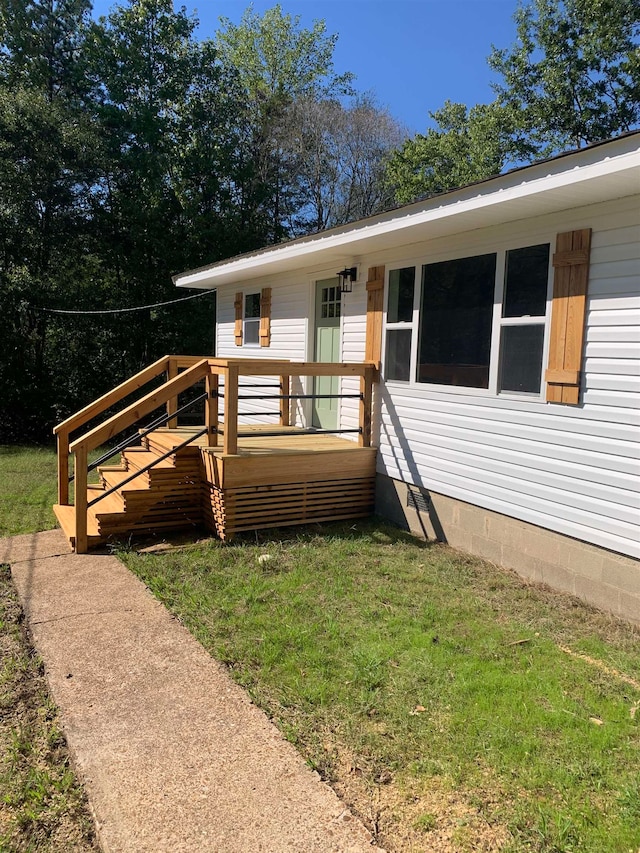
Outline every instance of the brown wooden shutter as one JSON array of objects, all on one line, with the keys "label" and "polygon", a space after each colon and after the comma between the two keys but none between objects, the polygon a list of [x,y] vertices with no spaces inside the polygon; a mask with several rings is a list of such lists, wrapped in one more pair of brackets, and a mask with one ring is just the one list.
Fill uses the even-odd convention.
[{"label": "brown wooden shutter", "polygon": [[558,234],[556,240],[556,251],[553,257],[554,279],[549,357],[548,368],[545,375],[547,386],[547,401],[575,405],[579,404],[582,352],[583,348],[591,237],[591,228]]},{"label": "brown wooden shutter", "polygon": [[271,287],[262,288],[261,294],[260,307],[260,322],[259,341],[261,347],[270,347],[270,331],[271,309]]},{"label": "brown wooden shutter", "polygon": [[367,296],[366,334],[365,345],[365,361],[375,362],[379,369],[381,358],[384,285],[385,267],[380,266],[368,268],[368,277],[366,286]]},{"label": "brown wooden shutter", "polygon": [[242,346],[243,342],[243,292],[238,292],[235,296],[234,306],[235,312],[235,346]]}]

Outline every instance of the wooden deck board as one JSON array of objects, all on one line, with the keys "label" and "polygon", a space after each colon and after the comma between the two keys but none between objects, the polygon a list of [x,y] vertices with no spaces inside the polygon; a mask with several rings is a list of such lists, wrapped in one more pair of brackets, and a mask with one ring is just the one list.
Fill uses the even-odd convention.
[{"label": "wooden deck board", "polygon": [[[302,431],[297,427],[285,427],[270,425],[248,425],[239,427],[238,448],[238,456],[265,455],[279,454],[292,455],[309,453],[318,454],[342,450],[347,452],[358,451],[367,451],[372,448],[360,448],[356,442],[336,435],[318,434],[309,434]],[[164,447],[164,453],[175,447],[189,435],[197,432],[198,428],[181,427],[174,430],[158,429],[148,439],[155,445]],[[201,436],[188,447],[197,447],[215,455],[223,455],[222,441],[218,447],[206,448],[206,436]],[[272,433],[277,431],[278,435],[264,436],[260,434],[266,432]]]}]

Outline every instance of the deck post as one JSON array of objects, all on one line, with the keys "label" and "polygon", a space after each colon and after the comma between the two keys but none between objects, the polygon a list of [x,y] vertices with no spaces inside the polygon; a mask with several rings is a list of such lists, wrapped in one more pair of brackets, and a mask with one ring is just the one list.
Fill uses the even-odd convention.
[{"label": "deck post", "polygon": [[205,379],[205,384],[207,395],[205,406],[205,424],[207,428],[207,435],[206,439],[208,447],[216,447],[218,444],[218,393],[219,381],[218,374],[210,367],[209,372]]},{"label": "deck post", "polygon": [[81,444],[75,451],[74,459],[75,525],[75,553],[86,553],[88,549],[87,520],[87,444]]},{"label": "deck post", "polygon": [[280,426],[290,426],[290,400],[287,398],[290,393],[290,377],[287,373],[280,376],[281,392],[284,398],[279,402],[281,403],[280,412]]},{"label": "deck post", "polygon": [[360,379],[360,391],[361,397],[359,405],[359,426],[361,431],[359,437],[359,446],[368,448],[371,444],[372,416],[372,394],[374,373],[374,369],[373,365],[367,365]]},{"label": "deck post", "polygon": [[[178,374],[178,370],[177,359],[174,357],[169,357],[166,375],[167,382],[179,375]],[[176,412],[178,405],[178,398],[176,396],[167,400],[166,405],[166,414],[171,415]],[[177,429],[177,418],[171,418],[167,423],[167,427],[170,429]]]},{"label": "deck post", "polygon": [[239,365],[229,364],[224,371],[225,381],[225,387],[224,392],[225,396],[224,417],[224,446],[223,451],[225,455],[237,455],[238,402],[238,387]]},{"label": "deck post", "polygon": [[58,505],[69,505],[69,431],[65,430],[61,430],[57,435],[57,460],[58,482]]}]

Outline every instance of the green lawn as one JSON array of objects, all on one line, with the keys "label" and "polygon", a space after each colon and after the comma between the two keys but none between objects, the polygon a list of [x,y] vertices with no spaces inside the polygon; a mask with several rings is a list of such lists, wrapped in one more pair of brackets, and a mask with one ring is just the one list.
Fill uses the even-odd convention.
[{"label": "green lawn", "polygon": [[56,480],[57,472],[55,452],[50,448],[34,448],[0,445],[0,536],[7,536],[49,529],[56,527],[56,520],[51,507],[56,501]]},{"label": "green lawn", "polygon": [[[121,552],[122,559],[230,671],[366,823],[388,851],[536,851],[548,853],[636,853],[640,848],[640,632],[632,627],[561,594],[526,585],[514,575],[440,545],[421,543],[386,525],[373,521],[250,535],[228,546],[213,539],[159,553]],[[6,535],[53,526],[49,505],[55,498],[55,461],[52,451],[2,448],[0,452],[0,530]],[[40,697],[36,717],[48,717],[48,700]],[[0,626],[3,642],[15,632],[6,619]],[[0,803],[12,796],[5,773]]]},{"label": "green lawn", "polygon": [[122,553],[123,559],[266,710],[312,763],[378,833],[379,841],[390,850],[430,849],[447,839],[447,850],[574,851],[598,853],[638,851],[640,838],[640,636],[636,630],[564,596],[523,584],[516,576],[440,545],[425,545],[392,528],[374,522],[258,537],[226,546],[214,540],[162,554]]},{"label": "green lawn", "polygon": [[[0,445],[0,537],[9,536],[56,528],[56,519],[51,506],[57,501],[57,465],[55,449],[46,447],[33,447]],[[104,453],[105,448],[98,448],[90,453],[89,459],[94,460]],[[97,474],[92,471],[89,475],[89,482],[97,482]],[[71,457],[69,470],[73,471],[73,457]],[[70,489],[73,496],[73,484]]]}]

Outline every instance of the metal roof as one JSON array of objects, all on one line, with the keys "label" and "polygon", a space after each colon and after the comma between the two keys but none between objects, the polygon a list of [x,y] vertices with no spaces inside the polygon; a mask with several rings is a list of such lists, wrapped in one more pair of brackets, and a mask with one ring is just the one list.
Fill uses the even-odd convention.
[{"label": "metal roof", "polygon": [[630,195],[640,192],[640,131],[631,131],[618,137],[516,168],[499,175],[366,218],[282,243],[262,248],[173,276],[174,283],[179,287],[208,288],[231,282],[237,283],[323,263],[353,264],[358,262],[359,256],[407,244]]}]

